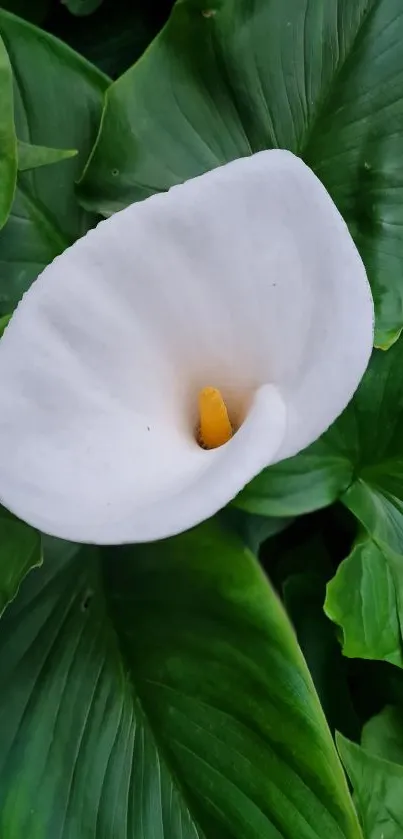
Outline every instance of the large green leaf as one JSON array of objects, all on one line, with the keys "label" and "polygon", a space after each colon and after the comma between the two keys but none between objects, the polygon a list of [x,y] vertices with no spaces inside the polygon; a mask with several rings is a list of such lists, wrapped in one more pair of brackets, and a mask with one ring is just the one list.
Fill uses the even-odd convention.
[{"label": "large green leaf", "polygon": [[30,836],[42,839],[178,839],[332,839],[359,839],[361,834],[337,755],[304,661],[282,607],[251,553],[211,522],[166,542],[101,552],[67,545],[48,542],[43,569],[27,577],[16,600],[3,616],[0,635],[0,835],[13,839]]},{"label": "large green leaf", "polygon": [[271,516],[290,517],[320,509],[334,502],[351,483],[353,476],[353,466],[345,449],[343,437],[338,434],[338,426],[334,426],[330,432],[298,455],[264,470],[236,497],[234,505],[246,511],[263,516]]},{"label": "large green leaf", "polygon": [[354,658],[364,658],[384,660],[403,667],[403,652],[398,600],[393,567],[389,565],[390,558],[385,550],[381,550],[370,538],[362,538],[357,543],[349,556],[341,563],[335,576],[328,585],[325,606],[326,614],[341,627],[343,632],[343,655]]},{"label": "large green leaf", "polygon": [[94,68],[60,42],[45,33],[5,12],[0,10],[0,33],[7,47],[14,75],[14,100],[17,135],[22,142],[46,147],[79,149],[78,156],[51,168],[46,167],[19,174],[17,192],[8,223],[0,235],[0,310],[9,311],[44,266],[95,223],[95,217],[80,208],[75,195],[75,181],[80,173],[97,131],[107,79]]},{"label": "large green leaf", "polygon": [[362,746],[368,751],[377,756],[390,761],[403,765],[403,713],[401,708],[388,706],[380,713],[369,720],[363,729],[362,736]]},{"label": "large green leaf", "polygon": [[101,131],[80,192],[85,205],[105,214],[228,161],[264,148],[285,147],[302,156],[321,178],[347,220],[367,266],[375,298],[377,314],[377,340],[384,346],[395,339],[403,325],[403,177],[401,168],[403,119],[401,88],[403,81],[403,8],[399,0],[220,0],[210,6],[201,0],[178,0],[167,25],[138,63],[112,86],[108,94]]},{"label": "large green leaf", "polygon": [[378,758],[359,746],[338,735],[337,742],[339,750],[354,790],[354,798],[360,818],[365,839],[399,839],[403,834],[403,766]]},{"label": "large green leaf", "polygon": [[3,41],[0,36],[0,166],[0,229],[5,225],[13,202],[17,173],[17,142],[14,125],[12,71],[8,55]]},{"label": "large green leaf", "polygon": [[41,543],[39,533],[0,508],[0,617],[9,602],[15,597],[20,584],[26,573],[34,567],[40,565],[42,558]]}]

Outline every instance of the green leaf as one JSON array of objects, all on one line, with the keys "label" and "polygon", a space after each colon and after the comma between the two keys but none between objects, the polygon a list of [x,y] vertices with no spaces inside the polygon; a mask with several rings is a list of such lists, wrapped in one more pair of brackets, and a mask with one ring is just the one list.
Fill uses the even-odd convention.
[{"label": "green leaf", "polygon": [[343,497],[343,502],[358,519],[380,547],[385,546],[400,555],[403,551],[403,379],[402,375],[403,353],[403,336],[387,353],[374,351],[369,368],[352,403],[347,409],[345,416],[346,444],[348,432],[355,450],[354,459],[354,480]]},{"label": "green leaf", "polygon": [[54,149],[46,147],[34,145],[18,141],[18,171],[25,171],[52,164],[68,159],[77,155],[79,150],[73,149]]},{"label": "green leaf", "polygon": [[[381,546],[389,546],[400,554],[403,542],[403,463],[400,455],[397,451],[395,461],[390,460],[378,463],[365,469],[363,479],[357,479],[346,493],[343,500],[346,505]],[[396,416],[396,425],[400,422],[399,410],[397,407]]]},{"label": "green leaf", "polygon": [[362,746],[369,752],[383,759],[403,765],[403,713],[401,708],[389,706],[385,708],[382,712],[375,716],[367,722],[363,729],[362,736]]},{"label": "green leaf", "polygon": [[403,337],[386,353],[374,351],[368,370],[353,401],[336,425],[344,437],[346,447],[350,446],[350,457],[354,470],[354,479],[341,500],[363,525],[374,544],[369,541],[356,549],[340,570],[328,601],[329,614],[342,624],[345,634],[345,651],[347,655],[382,658],[402,666],[403,586],[403,381],[401,373],[403,358]]},{"label": "green leaf", "polygon": [[90,15],[100,7],[103,1],[104,0],[60,0],[68,9],[71,13],[80,16]]},{"label": "green leaf", "polygon": [[4,615],[0,635],[0,835],[15,839],[24,835],[46,839],[104,839],[164,839],[279,839],[297,836],[302,839],[362,839],[341,766],[304,661],[282,607],[252,554],[212,522],[162,543],[107,550],[77,549],[50,541],[42,570],[28,576],[16,600]]},{"label": "green leaf", "polygon": [[342,758],[354,790],[354,798],[360,818],[365,839],[399,839],[403,834],[403,799],[402,795],[403,781],[403,766],[375,757],[359,746],[338,735],[337,742],[339,752]]},{"label": "green leaf", "polygon": [[17,134],[22,142],[42,146],[78,149],[78,156],[57,167],[46,167],[19,174],[16,196],[7,225],[0,234],[0,308],[4,313],[11,310],[35,277],[53,258],[96,222],[96,218],[79,207],[75,194],[75,184],[95,137],[100,117],[104,91],[107,85],[106,78],[63,44],[45,33],[3,11],[0,11],[0,33],[6,45],[13,70],[15,86],[14,93],[15,119]]},{"label": "green leaf", "polygon": [[15,518],[0,507],[0,617],[8,604],[16,595],[21,582],[29,570],[41,564],[42,556],[40,536],[37,531]]},{"label": "green leaf", "polygon": [[0,229],[5,225],[11,209],[15,190],[17,172],[17,141],[14,127],[12,73],[9,57],[3,41],[0,36],[0,100],[1,104],[0,115]]},{"label": "green leaf", "polygon": [[271,516],[290,517],[320,509],[334,502],[350,484],[353,476],[353,468],[347,454],[343,449],[336,426],[333,431],[329,432],[311,446],[295,457],[291,458],[262,471],[260,475],[246,486],[232,503],[245,511],[263,516]]},{"label": "green leaf", "polygon": [[346,219],[366,264],[375,298],[377,317],[377,343],[384,346],[396,339],[403,324],[402,246],[403,242],[403,181],[400,137],[403,130],[403,104],[400,92],[403,75],[403,9],[400,0],[311,0],[310,4],[288,0],[220,0],[210,5],[202,0],[178,0],[168,23],[139,62],[112,86],[107,97],[101,131],[80,191],[85,205],[105,214],[236,158],[265,148],[282,147],[301,155],[320,177]]},{"label": "green leaf", "polygon": [[394,574],[390,566],[391,559],[386,550],[382,550],[369,538],[364,537],[357,542],[350,555],[341,563],[334,578],[328,583],[325,607],[326,614],[343,629],[343,653],[350,658],[367,658],[388,661],[403,668],[403,654],[398,602]]}]

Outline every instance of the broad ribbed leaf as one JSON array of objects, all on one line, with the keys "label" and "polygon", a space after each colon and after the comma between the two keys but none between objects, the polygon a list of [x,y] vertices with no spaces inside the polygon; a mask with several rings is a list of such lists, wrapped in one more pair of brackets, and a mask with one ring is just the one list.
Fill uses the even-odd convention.
[{"label": "broad ribbed leaf", "polygon": [[403,337],[386,353],[375,351],[371,360],[369,368],[353,401],[343,416],[339,428],[347,446],[351,446],[351,460],[354,466],[354,479],[343,497],[344,503],[361,522],[377,543],[398,555],[403,553],[403,378],[402,374],[403,356]]},{"label": "broad ribbed leaf", "polygon": [[12,71],[8,55],[3,41],[0,36],[0,166],[0,229],[4,226],[9,215],[14,195],[17,173],[17,142],[14,125],[13,106],[13,94]]},{"label": "broad ribbed leaf", "polygon": [[210,522],[194,531],[162,543],[101,551],[48,542],[44,568],[27,577],[18,597],[3,617],[0,635],[0,834],[10,839],[32,836],[47,839],[262,839],[360,839],[361,834],[339,761],[304,661],[283,609],[251,553]]},{"label": "broad ribbed leaf", "polygon": [[362,736],[362,745],[366,750],[379,757],[389,761],[403,765],[403,713],[400,707],[387,706],[382,712],[371,719],[367,722],[363,729]]},{"label": "broad ribbed leaf", "polygon": [[323,437],[298,455],[266,469],[243,490],[234,501],[234,505],[250,513],[265,516],[273,516],[292,517],[320,509],[333,503],[351,483],[353,475],[353,466],[335,425],[331,432],[326,433]]},{"label": "broad ribbed leaf", "polygon": [[337,742],[339,751],[353,787],[354,797],[361,822],[365,839],[399,839],[403,834],[403,766],[384,760],[371,754],[366,750],[338,735]]},{"label": "broad ribbed leaf", "polygon": [[231,160],[264,148],[285,147],[302,156],[320,177],[344,215],[366,263],[375,298],[377,313],[377,342],[386,346],[395,340],[403,325],[403,179],[401,166],[403,119],[402,85],[403,81],[403,8],[400,0],[219,0],[211,5],[201,0],[178,0],[167,25],[138,63],[109,89],[100,135],[82,186],[82,197],[85,205],[105,214]]},{"label": "broad ribbed leaf", "polygon": [[11,309],[45,265],[96,222],[96,218],[79,207],[75,194],[75,184],[96,135],[102,108],[103,94],[107,84],[107,78],[60,42],[33,26],[0,10],[0,32],[8,51],[14,75],[14,100],[16,128],[19,139],[26,143],[54,148],[78,149],[79,155],[52,169],[46,167],[19,174],[16,195],[8,222],[0,235],[0,309],[5,313]]},{"label": "broad ribbed leaf", "polygon": [[328,585],[325,606],[326,614],[342,628],[343,636],[343,654],[349,657],[385,660],[396,665],[403,666],[403,653],[398,601],[394,575],[386,550],[382,550],[369,538],[363,538],[357,542],[349,556],[340,565],[335,576]]}]

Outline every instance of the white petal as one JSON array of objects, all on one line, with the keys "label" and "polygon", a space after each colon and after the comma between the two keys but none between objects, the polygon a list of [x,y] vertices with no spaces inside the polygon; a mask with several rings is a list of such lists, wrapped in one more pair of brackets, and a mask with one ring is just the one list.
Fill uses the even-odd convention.
[{"label": "white petal", "polygon": [[[128,208],[105,221],[51,264],[25,296],[0,343],[0,385],[3,399],[0,420],[0,494],[4,505],[47,533],[79,541],[113,543],[161,538],[190,527],[222,507],[264,466],[290,455],[315,439],[345,407],[364,372],[372,346],[373,306],[364,268],[346,227],[322,185],[302,162],[286,151],[269,151],[235,162]],[[201,451],[193,437],[198,390],[208,384],[222,389],[233,411],[249,409],[245,422],[229,444],[212,452]]]}]

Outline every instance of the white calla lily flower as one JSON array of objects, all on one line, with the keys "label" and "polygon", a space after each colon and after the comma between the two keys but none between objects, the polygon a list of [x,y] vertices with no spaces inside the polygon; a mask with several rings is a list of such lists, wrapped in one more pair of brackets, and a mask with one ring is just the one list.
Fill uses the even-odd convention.
[{"label": "white calla lily flower", "polygon": [[42,531],[67,539],[102,544],[155,540],[185,530],[223,508],[262,468],[296,454],[322,434],[348,404],[367,366],[373,341],[373,301],[363,265],[346,225],[322,184],[305,164],[289,152],[273,149],[233,162],[132,206],[105,220],[47,267],[23,298],[0,343],[0,497],[5,506]]}]

